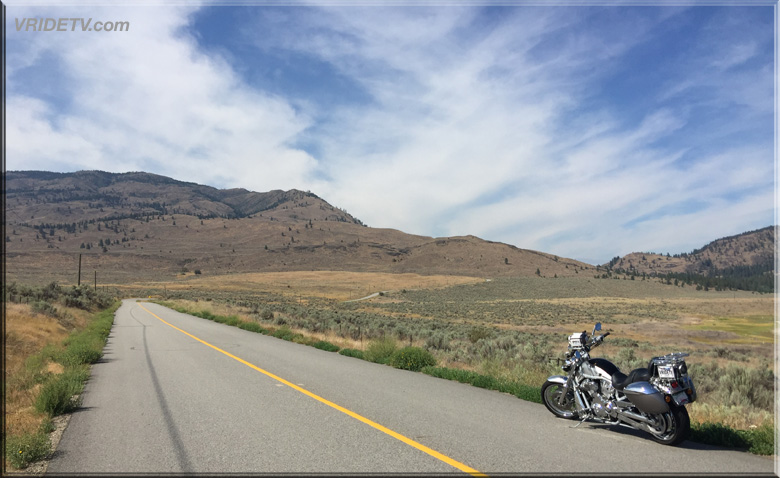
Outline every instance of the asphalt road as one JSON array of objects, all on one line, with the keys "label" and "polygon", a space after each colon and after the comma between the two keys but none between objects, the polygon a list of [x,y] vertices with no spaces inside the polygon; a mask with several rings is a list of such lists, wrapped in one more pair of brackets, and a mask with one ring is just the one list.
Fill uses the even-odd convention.
[{"label": "asphalt road", "polygon": [[119,310],[101,362],[95,364],[83,395],[82,408],[74,413],[46,473],[334,473],[502,473],[659,473],[676,475],[684,473],[774,473],[774,459],[687,442],[678,447],[665,447],[628,428],[583,424],[554,418],[542,405],[523,401],[513,396],[359,360],[193,317],[153,304],[126,300]]}]

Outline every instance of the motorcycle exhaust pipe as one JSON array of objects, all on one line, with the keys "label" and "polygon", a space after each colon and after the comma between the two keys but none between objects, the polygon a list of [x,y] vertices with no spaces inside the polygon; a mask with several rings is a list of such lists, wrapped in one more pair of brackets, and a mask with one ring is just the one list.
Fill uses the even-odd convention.
[{"label": "motorcycle exhaust pipe", "polygon": [[620,425],[626,426],[630,428],[647,431],[648,425],[642,422],[636,421],[621,413],[620,415],[619,413],[617,419],[621,422]]},{"label": "motorcycle exhaust pipe", "polygon": [[629,411],[618,411],[618,417],[625,420],[634,422],[637,426],[641,424],[635,422],[640,422],[643,424],[648,424],[652,421],[645,417]]}]

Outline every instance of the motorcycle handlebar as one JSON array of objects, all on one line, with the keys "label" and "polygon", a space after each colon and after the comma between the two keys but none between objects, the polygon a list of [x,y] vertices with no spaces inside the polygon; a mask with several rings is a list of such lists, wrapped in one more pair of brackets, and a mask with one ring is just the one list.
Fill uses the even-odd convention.
[{"label": "motorcycle handlebar", "polygon": [[599,345],[603,340],[606,336],[610,335],[610,332],[605,333],[605,334],[595,337],[592,341],[590,345],[592,347]]}]

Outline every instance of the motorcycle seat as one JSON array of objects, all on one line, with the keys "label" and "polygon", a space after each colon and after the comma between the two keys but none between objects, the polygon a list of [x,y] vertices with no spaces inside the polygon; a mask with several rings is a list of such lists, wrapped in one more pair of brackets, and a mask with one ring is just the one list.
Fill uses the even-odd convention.
[{"label": "motorcycle seat", "polygon": [[633,370],[627,375],[626,375],[618,371],[612,374],[612,383],[614,388],[621,391],[628,385],[635,382],[649,381],[651,375],[649,369],[645,368],[640,368]]}]

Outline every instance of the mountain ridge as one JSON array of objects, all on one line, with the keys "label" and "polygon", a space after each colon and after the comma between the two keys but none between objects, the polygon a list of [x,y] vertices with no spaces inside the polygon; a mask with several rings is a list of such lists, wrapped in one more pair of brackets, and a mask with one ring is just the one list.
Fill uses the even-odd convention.
[{"label": "mountain ridge", "polygon": [[432,237],[409,234],[396,229],[370,227],[315,194],[294,189],[254,192],[242,188],[220,189],[145,172],[110,173],[96,170],[65,173],[41,171],[11,171],[4,173],[6,207],[5,212],[7,273],[22,280],[50,274],[71,278],[74,259],[81,255],[105,276],[114,281],[138,281],[198,272],[208,274],[302,270],[340,270],[403,273],[462,275],[480,277],[521,276],[560,277],[595,277],[602,269],[633,274],[661,275],[682,272],[696,260],[711,261],[710,271],[726,264],[742,265],[758,256],[765,263],[770,245],[774,245],[774,227],[752,231],[762,236],[751,244],[731,237],[731,247],[716,248],[714,240],[695,254],[669,255],[633,253],[600,266],[473,236]]},{"label": "mountain ridge", "polygon": [[94,171],[67,173],[12,171],[6,173],[6,242],[8,270],[13,277],[29,277],[73,268],[74,257],[81,255],[115,281],[148,280],[159,275],[170,276],[197,270],[205,274],[300,270],[335,270],[480,276],[572,276],[593,267],[586,263],[483,239],[472,235],[440,238],[408,234],[396,229],[366,227],[361,221],[310,192],[273,190],[262,194],[238,188],[223,190],[143,172],[113,173]]},{"label": "mountain ridge", "polygon": [[702,247],[695,249],[689,253],[669,254],[662,254],[651,252],[633,252],[622,257],[616,257],[603,266],[609,268],[648,274],[673,272],[681,273],[705,274],[712,269],[724,269],[737,266],[749,266],[761,264],[774,260],[773,248],[775,241],[775,225],[762,228],[714,240]]},{"label": "mountain ridge", "polygon": [[603,266],[611,272],[636,276],[660,277],[668,283],[695,285],[699,288],[722,290],[727,289],[739,289],[766,292],[774,292],[775,252],[775,226],[768,226],[763,228],[717,239],[689,253],[672,254],[642,253],[632,253],[622,257],[616,257]]}]

